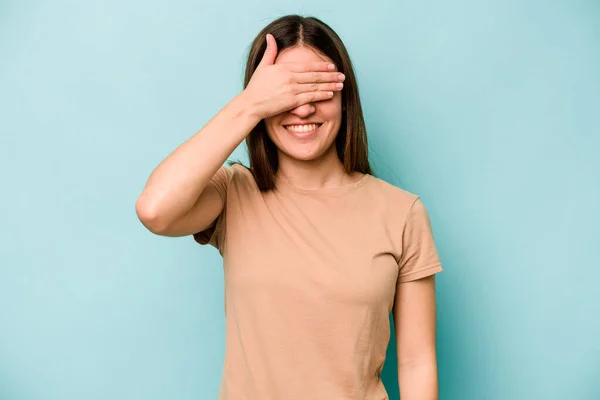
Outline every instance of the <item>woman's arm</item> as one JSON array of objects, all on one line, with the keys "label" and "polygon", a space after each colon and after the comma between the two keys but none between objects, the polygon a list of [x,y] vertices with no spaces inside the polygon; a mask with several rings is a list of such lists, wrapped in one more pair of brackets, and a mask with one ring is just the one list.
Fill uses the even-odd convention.
[{"label": "woman's arm", "polygon": [[222,201],[216,190],[208,182],[235,149],[261,120],[307,103],[329,99],[333,96],[333,91],[342,90],[335,85],[343,80],[343,75],[332,71],[334,66],[327,62],[274,65],[278,53],[275,39],[269,34],[267,38],[267,47],[261,60],[245,90],[231,101],[202,129],[165,158],[152,173],[136,203],[136,210],[139,220],[153,233],[169,236],[186,236],[205,229],[221,214],[223,206]]},{"label": "woman's arm", "polygon": [[206,126],[176,149],[164,159],[152,173],[136,203],[136,212],[141,222],[153,233],[169,236],[181,236],[188,235],[208,227],[221,212],[223,206],[216,189],[203,192],[211,178],[252,129],[261,120],[251,114],[249,105],[242,93],[229,102]]},{"label": "woman's arm", "polygon": [[438,400],[438,381],[436,351],[436,310],[435,287],[435,274],[424,278],[399,284],[393,312],[396,333],[398,366],[398,377],[401,400]]}]

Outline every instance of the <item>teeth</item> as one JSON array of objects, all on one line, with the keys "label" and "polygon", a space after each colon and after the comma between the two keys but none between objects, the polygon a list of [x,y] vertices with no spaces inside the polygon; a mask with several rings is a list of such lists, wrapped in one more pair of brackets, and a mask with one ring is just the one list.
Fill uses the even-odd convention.
[{"label": "teeth", "polygon": [[309,124],[305,125],[290,125],[286,127],[290,131],[302,133],[303,132],[308,132],[316,129],[318,125],[314,124]]}]

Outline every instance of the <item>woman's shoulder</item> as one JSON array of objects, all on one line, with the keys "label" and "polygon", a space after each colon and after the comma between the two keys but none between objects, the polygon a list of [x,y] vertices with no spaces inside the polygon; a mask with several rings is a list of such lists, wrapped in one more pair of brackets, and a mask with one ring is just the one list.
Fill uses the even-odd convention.
[{"label": "woman's shoulder", "polygon": [[399,222],[397,226],[405,226],[406,223],[413,224],[418,223],[418,221],[428,221],[429,219],[427,210],[421,199],[420,195],[407,189],[401,185],[393,184],[381,178],[373,178],[373,188],[372,198],[379,198],[379,207],[377,207],[384,215],[383,219],[394,224]]},{"label": "woman's shoulder", "polygon": [[228,164],[221,167],[221,169],[226,176],[230,184],[232,184],[239,189],[246,188],[250,188],[254,189],[256,186],[256,182],[253,174],[250,168],[247,167],[240,162],[229,162]]},{"label": "woman's shoulder", "polygon": [[373,176],[371,180],[373,184],[371,185],[373,189],[383,201],[388,202],[397,206],[401,206],[403,205],[410,208],[420,196],[418,194],[408,190],[404,187],[402,185],[394,184],[382,178]]}]

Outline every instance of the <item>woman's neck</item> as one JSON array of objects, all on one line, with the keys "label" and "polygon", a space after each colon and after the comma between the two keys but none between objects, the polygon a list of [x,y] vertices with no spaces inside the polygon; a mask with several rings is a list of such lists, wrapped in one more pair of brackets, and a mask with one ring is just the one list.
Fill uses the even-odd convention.
[{"label": "woman's neck", "polygon": [[342,162],[340,161],[334,147],[333,152],[329,152],[318,159],[307,161],[294,159],[284,154],[279,153],[279,158],[277,176],[281,177],[296,187],[309,190],[318,189],[339,187],[354,182],[359,179],[362,174],[349,174],[345,172]]}]

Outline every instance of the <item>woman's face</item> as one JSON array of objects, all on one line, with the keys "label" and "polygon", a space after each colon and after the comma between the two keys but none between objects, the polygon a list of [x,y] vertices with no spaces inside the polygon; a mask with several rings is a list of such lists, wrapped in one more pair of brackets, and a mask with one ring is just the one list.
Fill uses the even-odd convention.
[{"label": "woman's face", "polygon": [[[310,161],[335,152],[334,142],[341,125],[342,115],[342,96],[340,91],[336,91],[331,99],[306,104],[266,119],[265,122],[267,133],[279,150],[279,157],[286,156],[296,160]],[[317,62],[325,61],[330,63],[331,60],[309,48],[300,46],[296,46],[281,51],[274,63]]]}]

